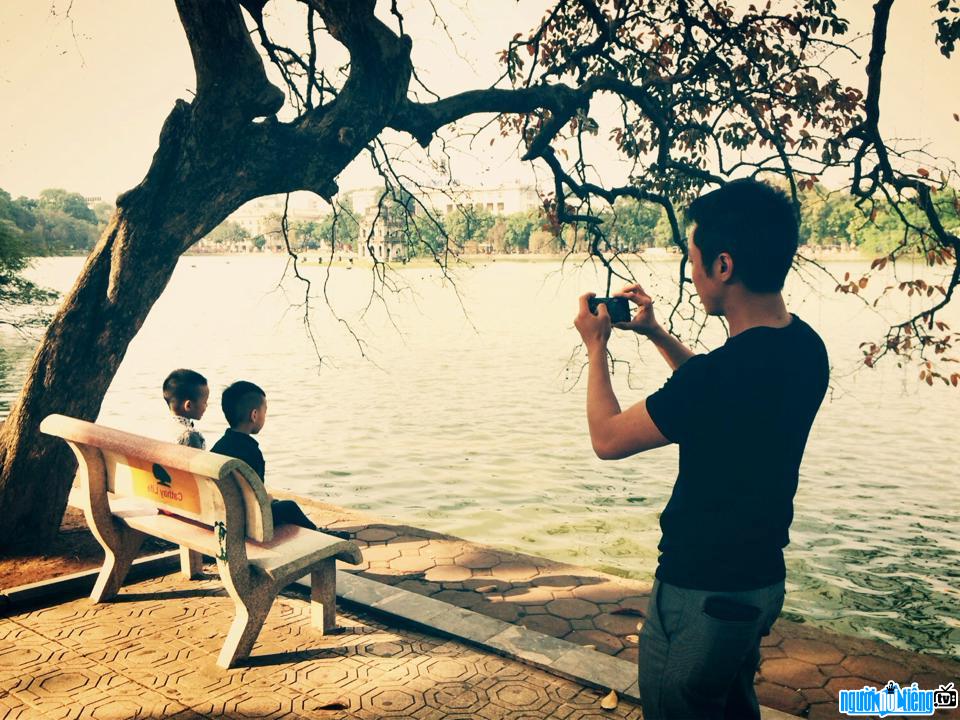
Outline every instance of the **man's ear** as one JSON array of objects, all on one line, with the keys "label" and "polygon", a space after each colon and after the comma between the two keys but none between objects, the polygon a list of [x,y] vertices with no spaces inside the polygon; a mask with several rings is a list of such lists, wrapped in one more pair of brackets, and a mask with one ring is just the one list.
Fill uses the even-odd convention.
[{"label": "man's ear", "polygon": [[727,252],[723,252],[718,255],[719,265],[719,272],[722,274],[727,274],[728,278],[732,276],[734,263],[732,258]]}]

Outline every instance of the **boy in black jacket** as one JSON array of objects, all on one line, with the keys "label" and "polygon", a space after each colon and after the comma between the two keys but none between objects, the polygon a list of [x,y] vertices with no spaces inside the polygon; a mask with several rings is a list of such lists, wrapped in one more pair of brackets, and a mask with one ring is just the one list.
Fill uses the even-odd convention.
[{"label": "boy in black jacket", "polygon": [[[224,434],[212,447],[211,451],[240,459],[249,465],[265,484],[265,460],[257,442],[253,437],[264,427],[267,414],[267,402],[265,393],[259,386],[247,381],[237,381],[224,390],[221,405],[229,427]],[[292,524],[314,530],[319,529],[304,513],[297,503],[291,500],[272,499],[273,525]],[[325,529],[321,531],[341,537],[346,536],[343,532]]]}]

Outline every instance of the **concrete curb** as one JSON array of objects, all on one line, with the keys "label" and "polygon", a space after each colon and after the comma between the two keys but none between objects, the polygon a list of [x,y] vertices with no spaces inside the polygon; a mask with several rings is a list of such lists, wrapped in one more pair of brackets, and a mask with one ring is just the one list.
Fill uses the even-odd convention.
[{"label": "concrete curb", "polygon": [[[32,605],[39,605],[49,601],[59,602],[80,597],[91,592],[99,572],[97,568],[33,583],[0,590],[0,612]],[[149,579],[168,574],[179,567],[179,550],[173,550],[136,559],[132,565],[125,582]]]}]

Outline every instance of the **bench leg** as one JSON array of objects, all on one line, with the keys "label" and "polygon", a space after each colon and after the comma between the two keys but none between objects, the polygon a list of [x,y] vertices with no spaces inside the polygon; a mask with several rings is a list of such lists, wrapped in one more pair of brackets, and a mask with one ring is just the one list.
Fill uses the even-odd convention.
[{"label": "bench leg", "polygon": [[326,559],[316,570],[311,573],[311,622],[313,627],[320,630],[322,635],[330,633],[336,628],[336,573],[335,558]]},{"label": "bench leg", "polygon": [[228,669],[232,667],[239,661],[248,657],[260,632],[271,607],[275,595],[264,593],[254,593],[243,601],[235,599],[236,613],[225,642],[218,657],[217,664],[220,668]]},{"label": "bench leg", "polygon": [[91,599],[96,603],[105,602],[113,598],[119,590],[146,536],[142,533],[128,528],[118,528],[117,536],[120,542],[113,548],[104,546],[105,560],[91,594]]},{"label": "bench leg", "polygon": [[193,579],[199,577],[202,573],[202,554],[196,551],[191,550],[187,547],[181,546],[180,551],[181,575],[187,579]]}]

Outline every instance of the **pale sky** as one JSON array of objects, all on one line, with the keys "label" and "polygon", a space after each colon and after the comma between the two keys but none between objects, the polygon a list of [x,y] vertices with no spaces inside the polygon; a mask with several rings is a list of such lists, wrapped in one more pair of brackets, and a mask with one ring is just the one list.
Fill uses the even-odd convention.
[{"label": "pale sky", "polygon": [[[141,181],[155,150],[160,127],[176,98],[190,98],[194,84],[193,62],[172,0],[127,0],[107,3],[102,0],[73,0],[69,19],[66,0],[4,0],[0,7],[0,126],[4,142],[0,152],[0,187],[13,194],[35,196],[45,187],[60,187],[109,200]],[[901,0],[894,5],[884,77],[883,129],[888,137],[917,138],[934,152],[956,160],[960,157],[960,124],[951,116],[960,110],[960,83],[956,82],[959,58],[948,61],[934,47],[929,1]],[[540,0],[437,0],[456,43],[455,47],[434,20],[428,3],[402,3],[406,32],[414,38],[414,60],[424,81],[442,94],[487,86],[502,72],[496,57],[515,32],[531,29],[550,3]],[[533,181],[532,168],[516,159],[511,141],[489,145],[489,135],[455,155],[454,172],[466,184]],[[301,29],[296,4],[275,0],[267,6],[274,11],[277,36]],[[840,4],[857,30],[869,29],[871,0],[845,0]],[[362,159],[340,176],[342,189],[368,186],[377,180]],[[865,57],[860,61],[845,60],[833,68],[843,81],[864,86]],[[322,48],[334,64],[344,58],[342,51],[334,42]],[[617,175],[614,158],[606,158],[610,175]]]}]

